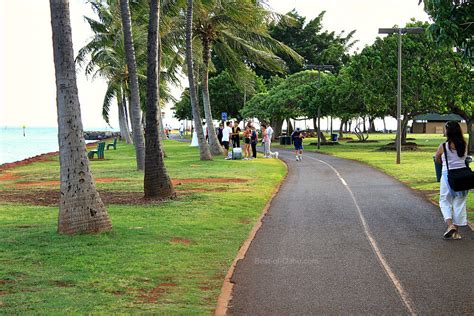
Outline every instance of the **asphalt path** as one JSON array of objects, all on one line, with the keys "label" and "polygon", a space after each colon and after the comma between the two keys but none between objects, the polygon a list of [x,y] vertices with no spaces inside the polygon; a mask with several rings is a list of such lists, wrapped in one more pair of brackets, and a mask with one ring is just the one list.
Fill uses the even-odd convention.
[{"label": "asphalt path", "polygon": [[441,236],[445,228],[439,209],[396,180],[377,170],[356,162],[319,154],[305,153],[302,161],[296,162],[293,154],[280,151],[280,158],[287,162],[289,169],[288,176],[271,205],[270,209],[248,251],[244,260],[239,261],[232,279],[234,286],[233,297],[229,305],[229,314],[268,315],[287,315],[392,314],[447,315],[474,314],[474,250],[473,233],[466,227],[461,230],[462,241],[443,240]]}]

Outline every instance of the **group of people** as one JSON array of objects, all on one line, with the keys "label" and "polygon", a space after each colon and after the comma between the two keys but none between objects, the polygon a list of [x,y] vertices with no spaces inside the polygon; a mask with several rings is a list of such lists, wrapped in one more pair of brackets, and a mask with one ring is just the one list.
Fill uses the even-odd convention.
[{"label": "group of people", "polygon": [[[232,148],[241,148],[240,143],[241,132],[244,144],[243,151],[243,160],[250,160],[257,157],[257,145],[259,142],[259,135],[253,123],[249,122],[246,124],[243,131],[239,126],[239,122],[237,121],[231,122],[229,121],[224,124],[219,125],[217,136],[220,143],[224,148],[225,159],[230,159],[229,154],[230,143],[232,142]],[[262,142],[264,149],[264,158],[270,158],[276,155],[270,151],[271,145],[271,141],[273,134],[273,130],[270,125],[262,124],[261,129]]]}]

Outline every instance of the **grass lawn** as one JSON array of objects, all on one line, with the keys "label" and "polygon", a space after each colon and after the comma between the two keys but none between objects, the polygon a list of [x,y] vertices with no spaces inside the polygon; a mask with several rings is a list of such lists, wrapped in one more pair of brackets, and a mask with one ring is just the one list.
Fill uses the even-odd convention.
[{"label": "grass lawn", "polygon": [[[438,201],[439,197],[439,185],[436,181],[434,166],[432,157],[435,153],[438,147],[445,139],[442,135],[428,134],[409,134],[408,137],[413,139],[408,142],[416,142],[419,147],[417,151],[402,151],[401,160],[401,165],[395,164],[396,156],[396,151],[381,151],[380,147],[390,142],[394,142],[395,134],[371,134],[368,139],[379,141],[376,143],[350,143],[346,141],[339,141],[340,145],[328,146],[321,146],[320,152],[344,158],[360,161],[368,164],[398,179],[409,186],[414,189],[423,191],[432,201]],[[468,198],[469,220],[474,221],[474,195],[471,191]],[[317,142],[317,138],[304,139],[305,151],[317,151],[317,147],[308,144]],[[355,135],[347,134],[346,136],[356,139]],[[274,147],[281,147],[278,145],[271,145]]]},{"label": "grass lawn", "polygon": [[[44,206],[39,205],[45,195],[59,196],[59,166],[58,157],[0,172],[0,194],[20,198],[16,203],[0,197],[0,313],[10,314],[117,313],[212,313],[225,275],[237,252],[274,190],[287,172],[283,162],[273,159],[258,159],[251,161],[226,161],[220,158],[210,162],[199,161],[198,150],[182,143],[168,141],[165,146],[167,154],[166,165],[178,191],[178,199],[159,204],[131,205],[120,203],[107,205],[113,228],[111,232],[98,235],[61,236],[56,233],[58,210],[56,205]],[[106,151],[106,161],[92,161],[92,170],[100,191],[113,196],[140,196],[143,189],[143,174],[135,171],[134,148],[119,142],[116,151]],[[35,196],[27,204],[20,199],[27,194]]]}]

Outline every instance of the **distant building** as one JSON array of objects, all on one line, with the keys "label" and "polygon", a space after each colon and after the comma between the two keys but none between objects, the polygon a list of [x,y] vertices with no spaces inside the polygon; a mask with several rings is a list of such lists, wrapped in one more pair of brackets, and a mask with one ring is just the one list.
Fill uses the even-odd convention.
[{"label": "distant building", "polygon": [[451,121],[455,121],[459,122],[464,133],[468,132],[467,131],[467,125],[463,120],[461,116],[454,114],[448,114],[442,115],[435,113],[430,113],[426,114],[415,116],[412,126],[411,131],[413,133],[436,134],[443,134],[446,122]]}]

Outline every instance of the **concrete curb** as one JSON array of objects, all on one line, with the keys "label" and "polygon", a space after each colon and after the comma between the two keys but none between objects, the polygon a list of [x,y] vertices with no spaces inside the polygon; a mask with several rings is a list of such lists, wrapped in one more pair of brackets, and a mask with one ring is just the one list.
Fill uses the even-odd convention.
[{"label": "concrete curb", "polygon": [[231,281],[233,275],[238,261],[244,259],[249,248],[258,231],[261,227],[263,223],[263,219],[267,214],[274,198],[278,193],[282,185],[285,181],[288,175],[288,165],[283,160],[279,160],[285,164],[286,168],[286,172],[281,182],[277,186],[263,209],[260,217],[255,224],[249,234],[247,238],[243,243],[238,252],[225,277],[217,303],[214,313],[214,315],[218,316],[222,316],[227,315],[228,305],[232,298],[232,294],[234,285]]}]

